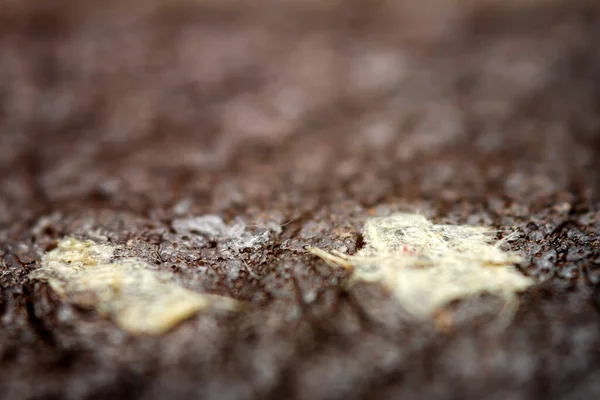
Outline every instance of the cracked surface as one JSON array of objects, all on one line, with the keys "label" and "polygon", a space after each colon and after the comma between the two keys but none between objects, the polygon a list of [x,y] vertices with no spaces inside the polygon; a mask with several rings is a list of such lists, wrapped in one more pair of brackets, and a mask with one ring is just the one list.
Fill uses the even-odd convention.
[{"label": "cracked surface", "polygon": [[[508,7],[491,2],[475,10],[460,1],[440,3],[440,12],[412,11],[412,2],[382,3],[381,7],[346,1],[341,9],[284,6],[216,9],[206,4],[179,4],[157,12],[93,7],[63,11],[18,10],[0,29],[0,392],[6,398],[101,398],[105,397],[242,399],[247,398],[349,399],[358,398],[595,398],[600,396],[600,243],[600,143],[598,132],[600,8],[585,1],[511,3]],[[505,331],[490,325],[503,303],[488,295],[452,304],[432,322],[413,322],[383,290],[362,283],[345,292],[340,284],[346,276],[305,251],[306,245],[353,254],[363,246],[360,230],[367,218],[400,211],[418,211],[436,223],[469,224],[522,232],[508,247],[525,257],[519,267],[538,282],[519,298],[520,307]],[[250,304],[243,313],[233,314],[216,310],[195,317],[160,338],[131,337],[94,313],[62,302],[48,286],[29,280],[29,274],[40,266],[40,256],[64,237],[101,238],[124,249],[121,257],[137,257],[160,271],[171,271],[186,289],[231,297]]]}]

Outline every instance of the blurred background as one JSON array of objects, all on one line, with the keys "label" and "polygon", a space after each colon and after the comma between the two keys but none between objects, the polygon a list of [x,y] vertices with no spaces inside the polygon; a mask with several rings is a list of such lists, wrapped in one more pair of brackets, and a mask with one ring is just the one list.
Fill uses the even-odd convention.
[{"label": "blurred background", "polygon": [[529,200],[559,191],[574,192],[591,199],[597,191],[598,162],[598,9],[594,2],[546,0],[429,1],[303,0],[273,1],[131,1],[121,2],[72,2],[2,1],[0,20],[0,161],[3,195],[0,199],[0,223],[29,218],[53,204],[87,207],[89,203],[134,210],[171,206],[186,198],[203,212],[243,208],[251,204],[262,208],[299,207],[320,195],[322,201],[351,197],[368,206],[385,200],[433,198],[451,202],[461,198],[479,202],[491,194]]},{"label": "blurred background", "polygon": [[[174,0],[76,1],[0,0],[0,393],[10,398],[298,398],[302,399],[367,398],[600,398],[600,324],[600,133],[600,3],[592,0]],[[502,332],[490,324],[504,305],[490,296],[454,304],[434,322],[413,322],[375,285],[344,291],[342,274],[304,251],[307,245],[353,253],[364,244],[359,231],[368,217],[402,210],[420,212],[436,222],[482,225],[521,234],[509,247],[525,257],[519,268],[540,283],[523,296],[510,327]],[[235,317],[206,312],[159,339],[129,337],[107,320],[62,301],[47,286],[30,284],[28,275],[62,236],[88,237],[92,235],[122,246],[124,252],[172,274],[187,288],[229,296],[247,302],[249,308]],[[198,240],[198,217],[208,214],[222,226],[236,226],[250,245],[233,245],[228,237]]]}]

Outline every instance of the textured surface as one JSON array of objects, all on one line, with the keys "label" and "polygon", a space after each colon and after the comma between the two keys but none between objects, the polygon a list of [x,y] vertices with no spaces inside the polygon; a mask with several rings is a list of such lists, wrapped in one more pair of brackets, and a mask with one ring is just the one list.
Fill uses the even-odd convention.
[{"label": "textured surface", "polygon": [[387,288],[397,299],[400,307],[416,318],[429,319],[455,300],[465,299],[485,293],[499,295],[509,304],[514,300],[514,293],[524,291],[535,282],[516,269],[513,265],[522,261],[518,254],[501,250],[504,244],[516,236],[516,231],[492,245],[492,234],[499,233],[484,228],[465,225],[434,225],[420,214],[398,213],[389,216],[368,219],[362,230],[364,245],[354,256],[335,251],[331,254],[315,248],[309,248],[310,252],[322,258],[334,268],[347,268],[351,275],[346,286],[350,287],[357,281],[374,282]]},{"label": "textured surface", "polygon": [[[69,302],[83,308],[93,309],[101,316],[109,317],[123,329],[132,334],[162,334],[172,329],[198,312],[208,309],[211,302],[208,296],[186,289],[174,282],[173,275],[164,271],[158,272],[150,265],[136,258],[122,258],[113,256],[117,249],[113,246],[89,240],[81,241],[71,238],[67,238],[58,242],[57,248],[42,256],[42,266],[28,276],[46,283],[60,296],[61,300]],[[227,300],[233,306],[234,300]]]},{"label": "textured surface", "polygon": [[[600,53],[600,8],[585,2],[515,1],[506,4],[492,1],[474,11],[461,1],[435,2],[436,7],[420,8],[412,2],[345,1],[339,8],[283,7],[214,8],[202,2],[163,9],[84,7],[66,10],[12,8],[0,24],[0,366],[0,392],[4,398],[70,398],[120,396],[147,398],[279,399],[388,398],[598,398],[600,394],[600,137]],[[453,304],[433,322],[412,323],[389,296],[373,285],[361,284],[346,292],[340,287],[344,276],[304,250],[306,245],[353,254],[363,245],[359,230],[367,218],[397,211],[419,211],[436,223],[464,223],[520,231],[522,236],[508,247],[525,255],[520,268],[538,283],[519,298],[520,306],[510,326],[501,331],[491,323],[503,302],[486,296]],[[32,282],[27,276],[40,266],[40,256],[70,234],[81,239],[100,235],[159,270],[172,271],[187,289],[233,297],[250,305],[238,315],[215,310],[192,319],[159,338],[134,338],[91,311],[63,303],[47,285]]]}]

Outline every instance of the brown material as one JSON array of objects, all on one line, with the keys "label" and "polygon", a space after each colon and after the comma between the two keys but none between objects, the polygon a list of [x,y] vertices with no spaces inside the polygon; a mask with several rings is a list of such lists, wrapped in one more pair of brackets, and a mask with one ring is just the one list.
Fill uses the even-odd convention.
[{"label": "brown material", "polygon": [[[69,9],[14,9],[0,24],[0,396],[7,398],[104,398],[108,397],[244,399],[425,398],[600,398],[600,114],[600,7],[588,1],[490,3],[476,9],[463,2],[435,2],[439,7],[425,10],[410,2],[347,1],[332,9],[280,6],[226,9],[180,3],[151,10],[91,6]],[[508,247],[526,257],[520,268],[540,283],[519,297],[518,312],[505,330],[491,324],[504,304],[499,298],[484,296],[451,304],[435,321],[413,322],[380,287],[362,283],[345,292],[341,284],[346,275],[304,251],[309,246],[352,254],[363,246],[359,230],[369,216],[418,210],[436,223],[460,223],[518,230],[523,234]],[[40,266],[40,256],[70,234],[81,239],[94,235],[121,246],[123,257],[138,257],[161,271],[172,271],[187,289],[232,297],[249,305],[239,314],[217,309],[197,316],[161,337],[133,337],[92,311],[65,304],[47,285],[31,281],[27,275]],[[211,231],[190,218],[218,214],[225,228]]]}]

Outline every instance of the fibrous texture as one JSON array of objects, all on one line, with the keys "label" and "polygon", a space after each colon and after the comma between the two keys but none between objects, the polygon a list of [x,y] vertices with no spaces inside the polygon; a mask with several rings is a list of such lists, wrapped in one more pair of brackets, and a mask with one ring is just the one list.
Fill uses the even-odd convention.
[{"label": "fibrous texture", "polygon": [[366,246],[353,256],[348,256],[338,252],[333,256],[314,248],[312,252],[331,262],[346,266],[352,270],[350,282],[362,281],[379,282],[391,290],[404,309],[418,317],[429,317],[450,301],[488,292],[508,297],[533,285],[533,280],[520,273],[513,265],[521,260],[519,255],[501,250],[504,240],[492,245],[493,231],[482,227],[445,225],[435,225],[423,216],[416,214],[399,213],[388,217],[374,218],[367,221],[363,230]]},{"label": "fibrous texture", "polygon": [[92,241],[82,241],[72,238],[67,238],[59,242],[57,248],[47,253],[43,258],[41,267],[33,277],[47,281],[54,290],[67,300],[78,305],[90,307],[111,318],[123,329],[134,334],[162,334],[198,312],[209,307],[211,300],[205,295],[187,289],[175,283],[170,275],[152,270],[149,264],[134,258],[128,258],[112,261],[116,247],[108,244],[99,244]]}]

